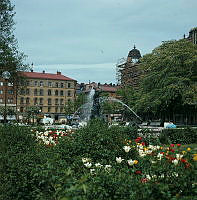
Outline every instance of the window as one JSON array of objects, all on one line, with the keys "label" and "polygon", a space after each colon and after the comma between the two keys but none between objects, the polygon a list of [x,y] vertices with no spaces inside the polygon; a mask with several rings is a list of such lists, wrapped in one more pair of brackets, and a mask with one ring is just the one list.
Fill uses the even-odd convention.
[{"label": "window", "polygon": [[48,82],[48,87],[52,87],[52,82]]},{"label": "window", "polygon": [[13,98],[8,98],[8,103],[13,103]]},{"label": "window", "polygon": [[0,82],[0,86],[3,86],[3,82]]},{"label": "window", "polygon": [[3,94],[3,90],[0,90],[0,94]]},{"label": "window", "polygon": [[24,110],[24,108],[22,107],[20,107],[20,112],[23,112]]},{"label": "window", "polygon": [[60,99],[60,105],[64,105],[64,99]]},{"label": "window", "polygon": [[51,107],[48,107],[48,112],[51,112]]},{"label": "window", "polygon": [[29,86],[30,85],[30,81],[26,81],[26,86]]},{"label": "window", "polygon": [[60,91],[60,96],[63,96],[64,94],[63,90]]},{"label": "window", "polygon": [[64,86],[64,83],[61,83],[61,88],[65,87]]},{"label": "window", "polygon": [[34,96],[37,96],[38,91],[36,90],[38,89],[34,89]]},{"label": "window", "polygon": [[58,96],[58,90],[55,90],[55,96]]},{"label": "window", "polygon": [[68,95],[70,98],[71,94],[71,91],[69,89],[68,91]]},{"label": "window", "polygon": [[71,83],[68,83],[68,88],[71,88]]},{"label": "window", "polygon": [[64,111],[64,107],[60,107],[60,112],[62,113]]},{"label": "window", "polygon": [[36,98],[34,98],[34,105],[37,105],[38,103],[38,99]]},{"label": "window", "polygon": [[40,86],[43,87],[44,85],[43,81],[40,81]]},{"label": "window", "polygon": [[0,103],[3,103],[3,99],[1,97],[0,99]]},{"label": "window", "polygon": [[55,99],[55,105],[58,105],[58,99]]},{"label": "window", "polygon": [[37,86],[38,84],[38,82],[36,81],[34,81],[34,86]]},{"label": "window", "polygon": [[40,96],[43,96],[44,94],[44,90],[42,89],[40,89]]},{"label": "window", "polygon": [[57,114],[58,110],[58,107],[55,107],[55,111]]},{"label": "window", "polygon": [[25,90],[23,89],[20,90],[20,95],[25,95]]},{"label": "window", "polygon": [[56,89],[57,88],[58,88],[59,85],[57,81],[55,84]]},{"label": "window", "polygon": [[26,95],[29,95],[30,93],[30,89],[26,89]]},{"label": "window", "polygon": [[28,96],[26,99],[26,104],[30,104],[30,98]]},{"label": "window", "polygon": [[24,98],[22,96],[20,99],[20,104],[24,104]]},{"label": "window", "polygon": [[48,92],[48,96],[51,96],[52,94],[51,90],[49,88]]},{"label": "window", "polygon": [[43,105],[43,98],[40,98],[40,103],[38,104]]},{"label": "window", "polygon": [[15,94],[14,93],[14,91],[12,90],[8,90],[8,94],[11,95]]},{"label": "window", "polygon": [[66,100],[69,102],[71,102],[71,99]]},{"label": "window", "polygon": [[48,100],[48,105],[49,105],[53,104],[50,102],[52,102],[50,98]]}]

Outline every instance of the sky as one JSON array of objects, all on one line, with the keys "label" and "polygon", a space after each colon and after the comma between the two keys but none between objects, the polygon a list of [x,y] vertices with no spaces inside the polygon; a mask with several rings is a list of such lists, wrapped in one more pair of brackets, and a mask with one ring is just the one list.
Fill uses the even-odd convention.
[{"label": "sky", "polygon": [[164,41],[183,38],[184,34],[188,35],[190,29],[197,26],[197,0],[10,0],[15,6],[16,14],[14,18],[16,23],[15,28],[15,35],[18,41],[19,49],[28,56],[25,62],[30,64],[34,64],[34,71],[42,72],[44,70],[50,73],[56,73],[56,71],[60,71],[65,75],[77,80],[79,83],[93,81],[103,83],[116,83],[116,63],[122,57],[126,58],[129,52],[135,44],[136,48],[139,49],[142,55],[149,53]]}]

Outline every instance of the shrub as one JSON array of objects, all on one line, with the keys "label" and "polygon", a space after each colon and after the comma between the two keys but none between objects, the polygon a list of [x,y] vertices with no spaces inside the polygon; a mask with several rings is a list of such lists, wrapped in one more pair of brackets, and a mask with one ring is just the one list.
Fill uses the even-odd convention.
[{"label": "shrub", "polygon": [[[15,199],[40,199],[41,196],[45,196],[45,199],[51,199],[52,187],[50,181],[50,176],[45,174],[44,167],[47,171],[46,165],[47,161],[48,150],[43,146],[38,145],[32,135],[30,129],[23,127],[9,126],[0,127],[0,199],[4,200]],[[45,175],[44,179],[42,178],[44,173]],[[38,171],[37,176],[35,172],[35,171]]]},{"label": "shrub", "polygon": [[160,135],[159,138],[161,143],[166,144],[172,144],[170,143],[176,144],[180,143],[181,144],[187,144],[196,143],[197,139],[197,129],[188,127],[187,128],[177,129],[164,129]]}]

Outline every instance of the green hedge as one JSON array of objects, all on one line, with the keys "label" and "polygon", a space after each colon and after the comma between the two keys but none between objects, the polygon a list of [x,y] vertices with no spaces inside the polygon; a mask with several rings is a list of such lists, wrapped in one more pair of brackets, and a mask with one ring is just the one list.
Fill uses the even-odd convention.
[{"label": "green hedge", "polygon": [[177,129],[164,129],[160,135],[159,139],[161,143],[166,144],[189,144],[196,143],[197,141],[197,130],[196,128],[192,128],[188,127],[187,128]]},{"label": "green hedge", "polygon": [[[165,149],[159,150],[152,154],[144,157],[140,157],[135,147],[136,144],[134,139],[137,137],[137,130],[131,127],[125,127],[113,126],[109,128],[105,123],[99,120],[92,120],[87,126],[78,130],[73,134],[59,139],[59,143],[53,147],[47,147],[37,143],[30,129],[25,127],[0,127],[0,200],[58,200],[118,200],[122,199],[129,200],[151,200],[160,199],[164,200],[187,199],[187,197],[194,199],[196,195],[195,188],[196,181],[194,176],[196,164],[192,158],[192,153],[188,151],[184,156],[184,159],[188,160],[189,167],[185,168],[186,164],[179,161],[179,165],[174,165],[165,158],[158,161],[157,156],[158,152]],[[90,173],[90,168],[85,167],[82,161],[83,157],[91,159],[92,166],[95,170],[95,173]],[[128,166],[127,160],[134,159],[140,161],[134,166]],[[131,146],[131,150],[127,153],[123,150],[123,146],[128,145],[128,141]],[[157,176],[156,178],[152,178],[148,181],[142,182],[146,177],[147,174],[151,176]],[[116,163],[116,157],[121,157],[125,160],[121,163]],[[95,163],[100,163],[104,166],[100,168],[95,168]],[[105,170],[104,165],[111,165],[111,170]],[[178,150],[176,149],[174,153],[170,152],[170,156],[176,156]],[[172,143],[182,143],[177,141]],[[164,174],[164,178],[159,177]],[[151,163],[156,160],[155,164]],[[149,142],[142,139],[142,141]]]},{"label": "green hedge", "polygon": [[[37,199],[51,199],[51,194],[53,191],[50,181],[50,176],[47,169],[46,164],[49,158],[48,156],[49,154],[48,149],[43,146],[38,145],[29,128],[24,127],[10,126],[2,126],[0,129],[0,200],[15,200],[30,199],[28,200]],[[46,198],[41,198],[43,196]]]}]

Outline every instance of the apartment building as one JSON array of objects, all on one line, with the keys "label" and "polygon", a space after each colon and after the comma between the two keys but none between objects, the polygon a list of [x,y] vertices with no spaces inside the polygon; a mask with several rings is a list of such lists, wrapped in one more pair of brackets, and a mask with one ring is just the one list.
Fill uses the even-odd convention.
[{"label": "apartment building", "polygon": [[0,79],[0,106],[4,106],[5,104],[5,93],[7,90],[7,106],[11,107],[15,107],[16,105],[16,101],[15,90],[12,83],[8,83],[6,90],[5,89],[5,81],[2,79]]},{"label": "apartment building", "polygon": [[60,119],[64,114],[64,108],[65,104],[69,101],[73,101],[76,96],[76,85],[77,81],[61,74],[61,72],[57,72],[57,74],[45,73],[45,70],[41,73],[37,72],[33,72],[33,70],[30,72],[22,72],[22,76],[24,76],[25,80],[24,87],[19,91],[17,99],[17,107],[19,108],[21,113],[25,112],[27,107],[38,106],[42,114],[49,115],[56,120]]}]

